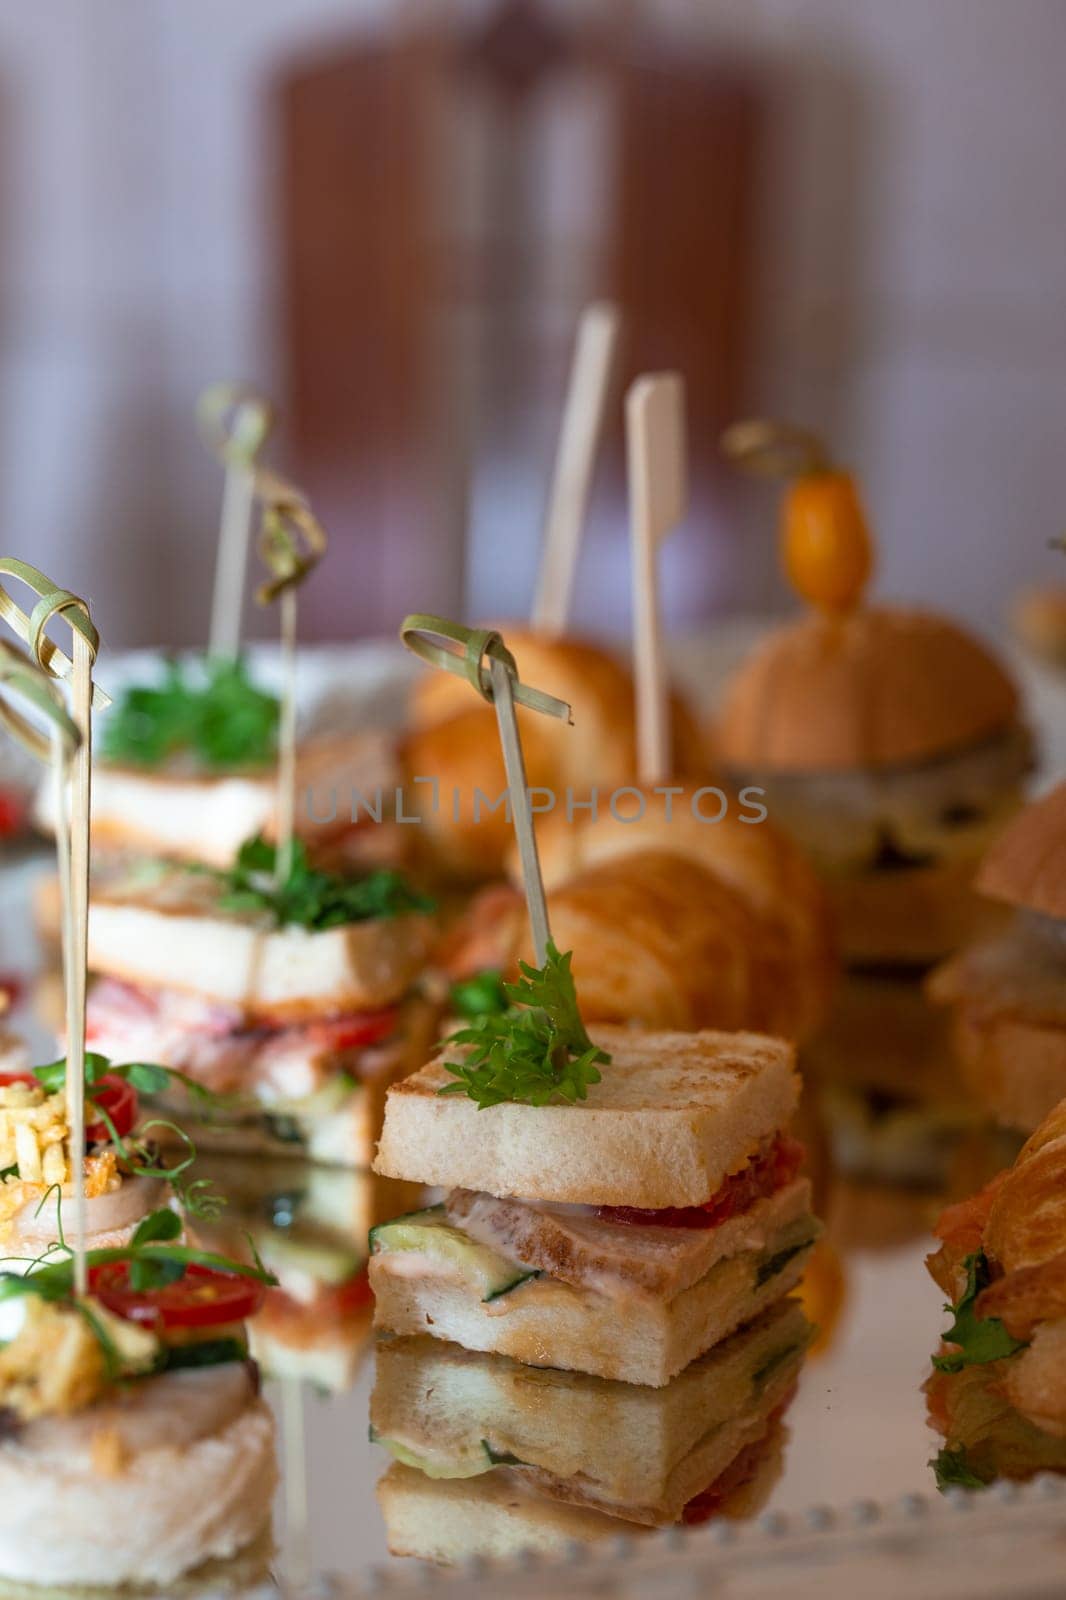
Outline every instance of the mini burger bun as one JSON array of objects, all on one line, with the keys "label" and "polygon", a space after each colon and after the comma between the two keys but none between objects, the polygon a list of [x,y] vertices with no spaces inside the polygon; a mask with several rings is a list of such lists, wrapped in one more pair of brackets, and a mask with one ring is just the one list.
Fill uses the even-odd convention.
[{"label": "mini burger bun", "polygon": [[266,1403],[256,1398],[219,1430],[184,1447],[140,1451],[128,1468],[111,1475],[75,1458],[68,1466],[32,1456],[13,1441],[0,1446],[0,1576],[47,1587],[76,1584],[81,1587],[168,1584],[210,1560],[227,1559],[254,1542],[268,1525],[277,1478],[273,1420]]},{"label": "mini burger bun", "polygon": [[730,766],[750,771],[812,773],[912,764],[938,758],[1005,731],[1018,714],[1018,697],[1014,685],[995,657],[975,638],[943,617],[920,611],[883,607],[860,609],[844,617],[811,614],[773,633],[735,674],[726,692],[716,728],[715,755]]},{"label": "mini burger bun", "polygon": [[983,895],[1050,917],[1066,919],[1066,782],[1062,782],[1017,815],[985,857],[976,880],[976,886]]}]

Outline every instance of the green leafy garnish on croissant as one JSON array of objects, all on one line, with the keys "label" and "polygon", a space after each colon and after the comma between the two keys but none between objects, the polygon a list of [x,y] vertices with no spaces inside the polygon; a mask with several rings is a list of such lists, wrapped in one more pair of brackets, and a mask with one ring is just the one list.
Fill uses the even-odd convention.
[{"label": "green leafy garnish on croissant", "polygon": [[611,1057],[592,1043],[581,1019],[571,969],[572,951],[562,955],[549,940],[545,964],[539,969],[520,961],[521,980],[502,984],[509,1006],[506,1011],[485,1013],[449,1037],[445,1044],[469,1046],[463,1062],[445,1062],[445,1068],[456,1079],[439,1090],[440,1095],[467,1094],[481,1110],[507,1101],[543,1106],[555,1101],[570,1102],[587,1099],[588,1087],[602,1078],[596,1063],[608,1063]]},{"label": "green leafy garnish on croissant", "polygon": [[945,1308],[954,1312],[954,1323],[943,1336],[950,1349],[933,1357],[933,1365],[940,1373],[956,1373],[969,1366],[986,1364],[1009,1357],[1026,1347],[1025,1342],[1013,1338],[998,1318],[978,1318],[975,1309],[977,1298],[992,1280],[985,1252],[981,1251],[967,1257],[963,1263],[967,1276],[966,1289],[955,1306]]},{"label": "green leafy garnish on croissant", "polygon": [[158,767],[174,756],[190,755],[200,767],[211,770],[269,765],[275,759],[279,709],[277,698],[259,689],[249,679],[244,661],[224,659],[207,660],[194,666],[169,661],[162,684],[129,688],[104,722],[102,738],[103,756],[109,762],[148,768]]}]

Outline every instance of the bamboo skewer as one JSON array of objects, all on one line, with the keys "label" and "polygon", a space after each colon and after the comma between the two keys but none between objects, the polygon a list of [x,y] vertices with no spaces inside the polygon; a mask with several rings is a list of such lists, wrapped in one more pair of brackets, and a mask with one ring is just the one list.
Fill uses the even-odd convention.
[{"label": "bamboo skewer", "polygon": [[256,602],[265,606],[279,599],[282,678],[279,716],[275,880],[280,887],[291,874],[294,848],[296,793],[296,649],[298,614],[297,590],[325,554],[328,538],[301,493],[276,475],[264,471],[256,474],[256,490],[263,507],[259,538],[259,553],[271,576],[257,589]]},{"label": "bamboo skewer", "polygon": [[[0,651],[0,684],[49,717],[50,727],[48,740],[8,706],[0,708],[0,720],[37,759],[54,761],[56,792],[56,851],[63,922],[63,967],[67,1036],[65,1091],[74,1209],[73,1250],[75,1292],[80,1295],[87,1291],[86,1228],[84,1183],[85,1119],[85,1013],[89,870],[89,763],[91,754],[92,666],[98,641],[83,602],[56,587],[33,569],[16,562],[0,562],[0,569],[31,581],[43,598],[28,618],[3,591],[6,617],[35,650],[37,665],[4,642]],[[45,622],[56,613],[65,613],[73,628],[72,717],[63,709],[61,694],[42,664]]]},{"label": "bamboo skewer", "polygon": [[687,500],[684,428],[684,384],[678,373],[647,375],[632,384],[626,396],[626,428],[631,530],[634,652],[637,734],[638,780],[646,787],[670,777],[672,762],[669,685],[662,648],[658,579],[658,551],[662,541],[683,518]]},{"label": "bamboo skewer", "polygon": [[507,779],[511,818],[519,853],[536,963],[542,967],[546,962],[550,928],[515,704],[572,722],[568,704],[520,682],[516,663],[499,633],[489,629],[472,629],[433,615],[412,613],[401,624],[400,637],[405,646],[429,664],[463,676],[481,696],[494,704]]},{"label": "bamboo skewer", "polygon": [[574,581],[598,444],[600,440],[617,347],[620,320],[617,308],[608,302],[589,305],[581,317],[572,363],[545,524],[535,601],[531,619],[534,627],[552,635],[563,634],[569,623]]},{"label": "bamboo skewer", "polygon": [[205,391],[198,404],[198,417],[205,442],[226,469],[213,589],[208,648],[209,657],[234,657],[239,653],[248,546],[255,501],[255,462],[273,426],[273,411],[268,401],[253,390],[222,382]]}]

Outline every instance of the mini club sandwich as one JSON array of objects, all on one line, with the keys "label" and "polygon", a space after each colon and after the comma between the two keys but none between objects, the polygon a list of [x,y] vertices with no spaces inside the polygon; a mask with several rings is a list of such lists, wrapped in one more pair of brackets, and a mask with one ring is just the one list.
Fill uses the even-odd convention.
[{"label": "mini club sandwich", "polygon": [[931,1274],[951,1300],[954,1320],[934,1361],[934,1373],[925,1386],[930,1420],[945,1442],[934,1464],[940,1486],[979,1488],[997,1478],[1024,1479],[1047,1470],[1066,1472],[1066,1099],[1056,1107],[1026,1143],[1013,1166],[972,1199],[946,1209],[936,1227],[941,1248],[926,1261]]},{"label": "mini club sandwich", "polygon": [[88,1294],[75,1298],[69,1256],[28,1276],[0,1275],[0,1410],[4,1423],[0,1454],[0,1578],[41,1585],[166,1585],[208,1560],[228,1558],[260,1538],[267,1526],[277,1477],[272,1417],[261,1397],[243,1326],[261,1304],[267,1274],[176,1242],[181,1223],[171,1211],[145,1217],[125,1248],[93,1250],[88,1256]]},{"label": "mini club sandwich", "polygon": [[1001,933],[966,948],[932,975],[928,987],[933,999],[951,1006],[955,1047],[967,1085],[999,1122],[1029,1134],[1066,1093],[1066,782],[1020,812],[985,857],[975,883],[983,895],[1010,908],[1013,917]]},{"label": "mini club sandwich", "polygon": [[799,1098],[791,1046],[751,1034],[657,1034],[604,1026],[590,1040],[580,1019],[567,957],[550,945],[546,965],[508,988],[512,1008],[461,1030],[438,1058],[389,1092],[375,1171],[447,1190],[442,1203],[372,1230],[370,1272],[377,1328],[399,1334],[423,1333],[526,1362],[658,1387],[796,1285],[816,1236],[808,1181],[797,1174],[803,1150],[784,1131]]},{"label": "mini club sandwich", "polygon": [[[101,758],[93,769],[93,849],[102,854],[148,855],[227,868],[243,841],[258,834],[272,839],[276,823],[278,701],[252,684],[242,661],[219,660],[184,666],[171,661],[161,685],[130,687],[104,723]],[[369,811],[351,801],[354,793],[377,810],[377,795],[392,796],[399,780],[392,738],[374,729],[356,733],[319,735],[302,742],[296,763],[297,829],[317,861],[380,859],[383,850],[397,850],[407,830],[374,822]],[[54,832],[55,789],[51,778],[39,790],[35,819],[42,830]],[[48,916],[51,908],[42,900],[39,914]]]},{"label": "mini club sandwich", "polygon": [[[87,1247],[110,1247],[124,1245],[146,1215],[175,1197],[193,1211],[214,1209],[207,1183],[187,1178],[192,1156],[163,1166],[152,1141],[153,1128],[137,1133],[141,1119],[137,1084],[159,1091],[171,1076],[162,1068],[143,1063],[114,1067],[103,1057],[91,1052],[86,1059],[85,1144],[83,1163]],[[31,1071],[19,1066],[0,1072],[0,1259],[32,1263],[51,1258],[73,1228],[73,1165],[65,1090],[66,1063],[61,1060]]]},{"label": "mini club sandwich", "polygon": [[269,1288],[251,1330],[251,1350],[267,1378],[305,1380],[322,1392],[337,1393],[350,1389],[371,1336],[372,1302],[367,1273],[369,1229],[379,1221],[411,1207],[420,1196],[415,1186],[390,1183],[369,1173],[292,1160],[227,1155],[198,1159],[196,1172],[225,1191],[226,1205],[217,1220],[197,1224],[197,1239],[239,1259],[258,1260],[274,1274],[276,1286]]},{"label": "mini club sandwich", "polygon": [[477,1355],[429,1338],[378,1340],[370,1435],[400,1463],[437,1481],[480,1481],[498,1473],[544,1498],[650,1527],[703,1520],[720,1511],[724,1499],[754,1478],[795,1388],[811,1330],[797,1301],[786,1298],[689,1366],[662,1389],[612,1382],[582,1374],[525,1366],[500,1356]]},{"label": "mini club sandwich", "polygon": [[[229,874],[162,865],[95,875],[89,922],[89,967],[98,977],[88,1003],[88,1036],[94,1048],[121,1059],[142,1058],[179,1070],[217,1096],[209,1114],[195,1121],[200,1148],[285,1153],[343,1166],[368,1166],[386,1085],[424,1059],[435,1010],[416,987],[434,931],[429,907],[396,872],[380,868],[360,878],[340,878],[312,869],[298,845],[288,879],[279,886],[274,882],[274,848],[253,840]],[[186,1125],[193,1106],[174,1099],[167,1109]]]}]

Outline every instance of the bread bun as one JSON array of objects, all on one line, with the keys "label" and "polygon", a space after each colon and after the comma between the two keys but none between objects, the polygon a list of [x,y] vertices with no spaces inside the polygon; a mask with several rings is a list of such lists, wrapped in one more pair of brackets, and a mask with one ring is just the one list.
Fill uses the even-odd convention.
[{"label": "bread bun", "polygon": [[[499,873],[511,839],[511,825],[502,808],[490,813],[483,798],[475,808],[475,789],[492,802],[507,787],[494,710],[463,680],[450,673],[431,672],[416,682],[410,701],[410,727],[403,748],[407,814],[421,817],[416,843],[427,864],[452,877],[483,879]],[[582,798],[595,787],[606,792],[629,781],[636,768],[634,689],[631,672],[604,648],[580,640],[539,635],[525,628],[502,629],[523,681],[570,704],[574,725],[518,707],[528,786],[550,790],[563,805],[568,791]],[[697,772],[704,764],[703,739],[697,724],[679,696],[672,703],[674,748],[680,770]],[[439,786],[436,807],[428,785],[414,780],[433,777]]]},{"label": "bread bun", "polygon": [[900,869],[828,875],[826,884],[839,946],[850,965],[900,964],[919,968],[931,964],[967,941],[994,932],[1005,920],[997,909],[972,891],[972,861],[946,861]]},{"label": "bread bun", "polygon": [[837,616],[813,613],[775,632],[736,673],[727,691],[716,728],[716,750],[730,767],[781,772],[824,772],[921,762],[973,744],[1007,728],[1018,712],[1016,687],[997,660],[975,638],[946,619],[918,611],[872,606]]},{"label": "bread bun", "polygon": [[983,860],[975,885],[982,894],[1050,917],[1066,919],[1066,782],[1062,782],[1044,796],[1026,807],[1004,831]]},{"label": "bread bun", "polygon": [[66,1463],[25,1450],[17,1440],[0,1445],[0,1576],[43,1585],[166,1585],[209,1560],[229,1558],[253,1542],[269,1523],[277,1476],[272,1415],[262,1399],[253,1400],[223,1425],[182,1448],[165,1446],[141,1450],[114,1476],[97,1470],[90,1459],[78,1458]]}]

